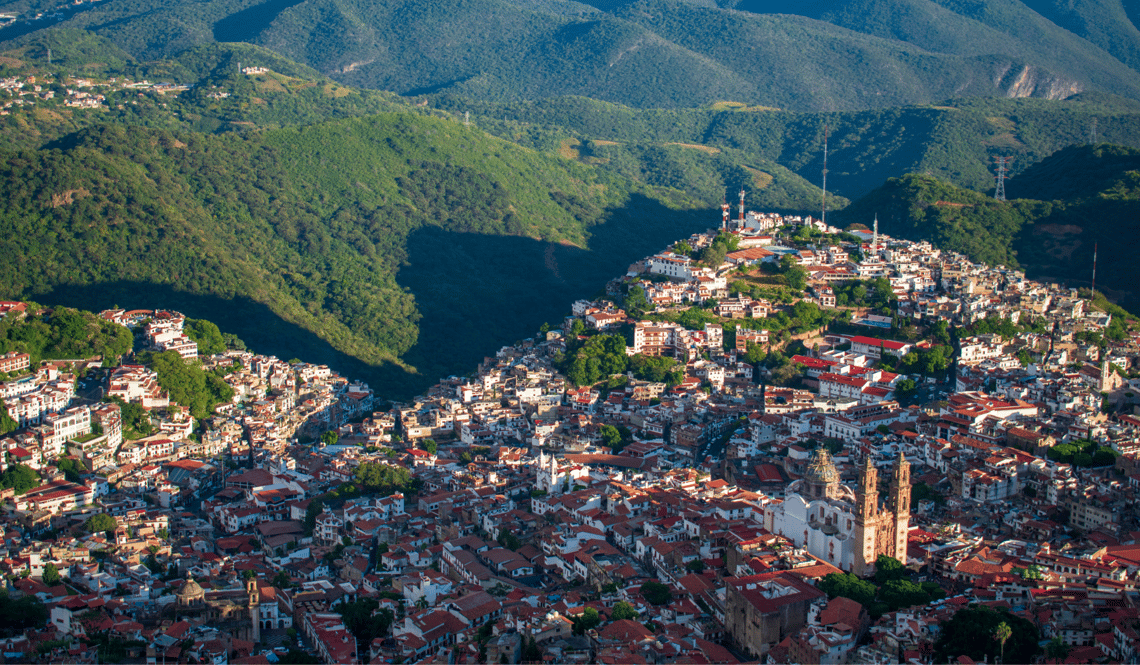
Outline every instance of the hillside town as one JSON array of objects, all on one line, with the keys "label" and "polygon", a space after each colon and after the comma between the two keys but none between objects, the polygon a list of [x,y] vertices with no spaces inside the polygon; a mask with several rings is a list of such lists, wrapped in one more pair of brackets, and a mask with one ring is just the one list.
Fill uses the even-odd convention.
[{"label": "hillside town", "polygon": [[[97,317],[129,331],[136,347],[124,357],[37,361],[19,351],[0,355],[0,392],[11,431],[3,435],[3,614],[20,602],[27,630],[0,641],[7,662],[244,663],[973,663],[969,652],[1004,655],[1004,662],[1136,662],[1140,655],[1140,517],[1136,497],[1140,483],[1140,338],[1123,312],[1090,294],[877,232],[877,226],[843,231],[811,218],[749,212],[729,221],[727,205],[720,228],[696,234],[630,266],[598,299],[574,302],[569,317],[484,359],[468,377],[447,377],[413,401],[392,403],[328,367],[231,348],[207,355],[184,314],[160,310],[106,310]],[[202,417],[176,399],[164,370],[138,360],[158,353],[201,368],[233,394]],[[4,302],[0,316],[13,322],[32,315],[25,302]]]}]

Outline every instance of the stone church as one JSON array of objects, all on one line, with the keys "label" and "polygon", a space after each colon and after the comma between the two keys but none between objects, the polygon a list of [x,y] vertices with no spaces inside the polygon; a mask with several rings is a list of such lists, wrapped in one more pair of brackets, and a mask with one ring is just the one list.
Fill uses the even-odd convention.
[{"label": "stone church", "polygon": [[889,556],[905,564],[910,513],[910,466],[901,453],[891,474],[889,496],[884,504],[879,501],[878,473],[869,456],[859,471],[855,489],[841,484],[838,472],[827,450],[821,447],[815,451],[803,478],[790,484],[787,499],[765,511],[765,529],[793,540],[796,546],[806,548],[809,553],[843,570],[862,576],[873,574],[875,561],[879,555]]},{"label": "stone church", "polygon": [[256,643],[260,641],[261,623],[259,619],[260,594],[256,579],[246,579],[246,589],[226,589],[206,591],[192,578],[188,578],[176,594],[176,601],[173,605],[173,610],[178,620],[185,620],[194,625],[206,624],[237,639],[247,640]]}]

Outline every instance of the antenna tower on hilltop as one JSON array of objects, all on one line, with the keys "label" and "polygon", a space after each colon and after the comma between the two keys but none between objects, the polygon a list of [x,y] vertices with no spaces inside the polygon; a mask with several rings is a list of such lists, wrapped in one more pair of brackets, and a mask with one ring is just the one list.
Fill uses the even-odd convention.
[{"label": "antenna tower on hilltop", "polygon": [[995,191],[995,199],[1002,201],[1006,201],[1005,187],[1004,186],[1006,174],[1006,170],[1011,161],[1011,157],[1001,156],[995,157],[998,168],[998,172],[996,177],[997,183]]},{"label": "antenna tower on hilltop", "polygon": [[730,213],[730,206],[727,202],[726,195],[726,190],[722,197],[722,225],[721,230],[727,230]]},{"label": "antenna tower on hilltop", "polygon": [[823,161],[822,178],[822,195],[821,222],[826,230],[826,183],[828,170],[827,168],[828,146],[828,127],[825,123],[824,132]]},{"label": "antenna tower on hilltop", "polygon": [[740,228],[743,228],[745,223],[745,191],[742,184],[740,193],[739,216],[739,224]]},{"label": "antenna tower on hilltop", "polygon": [[872,241],[871,250],[873,254],[877,253],[878,241],[878,226],[877,213],[874,218],[873,227],[873,237]]},{"label": "antenna tower on hilltop", "polygon": [[1094,242],[1094,248],[1093,261],[1092,272],[1091,293],[1090,298],[1095,298],[1095,282],[1096,274],[1097,256],[1098,242]]}]

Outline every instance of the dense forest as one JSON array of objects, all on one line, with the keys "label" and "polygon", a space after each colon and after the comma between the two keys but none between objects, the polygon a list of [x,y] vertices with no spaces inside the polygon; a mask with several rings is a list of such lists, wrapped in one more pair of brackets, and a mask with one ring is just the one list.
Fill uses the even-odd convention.
[{"label": "dense forest", "polygon": [[[544,320],[556,320],[574,295],[592,291],[633,260],[676,237],[704,227],[691,201],[675,192],[660,193],[565,160],[531,151],[452,122],[415,114],[391,113],[294,128],[219,135],[108,124],[87,127],[44,149],[0,151],[0,195],[9,203],[0,215],[2,253],[11,258],[0,278],[0,294],[49,303],[82,302],[88,306],[175,307],[193,316],[208,316],[257,347],[287,357],[300,355],[364,375],[387,394],[406,395],[449,373],[463,371],[487,350],[532,333]],[[426,312],[428,325],[441,338],[425,344],[420,323]],[[454,323],[472,329],[470,337],[454,340]],[[440,355],[437,344],[449,339],[454,352]],[[533,306],[515,309],[516,298],[525,298]]]},{"label": "dense forest", "polygon": [[[413,94],[444,91],[487,100],[508,101],[574,94],[646,108],[693,107],[724,100],[796,110],[833,111],[933,103],[952,96],[1034,97],[1056,99],[1092,90],[1140,98],[1140,37],[1119,0],[1062,3],[1055,0],[1010,0],[998,3],[967,3],[939,0],[872,0],[794,5],[763,0],[614,0],[526,2],[515,0],[175,0],[118,0],[64,11],[61,27],[89,29],[139,60],[164,59],[210,42],[246,42],[260,45],[350,85]],[[59,0],[5,0],[0,11],[22,14],[67,5]],[[0,41],[19,46],[43,32],[33,23],[0,30]]]}]

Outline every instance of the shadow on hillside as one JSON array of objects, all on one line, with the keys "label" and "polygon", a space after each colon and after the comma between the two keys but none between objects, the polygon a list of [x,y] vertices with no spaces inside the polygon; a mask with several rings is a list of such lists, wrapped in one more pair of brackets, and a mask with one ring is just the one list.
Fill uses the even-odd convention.
[{"label": "shadow on hillside", "polygon": [[707,220],[717,220],[716,210],[675,212],[644,196],[635,196],[622,208],[611,210],[605,223],[591,228],[590,249],[514,236],[505,237],[452,232],[434,227],[420,228],[408,238],[409,263],[397,274],[397,282],[414,294],[421,315],[419,340],[405,358],[426,376],[438,377],[468,373],[486,356],[494,354],[500,347],[534,335],[544,321],[557,328],[575,300],[600,295],[608,281],[624,274],[630,264],[676,240],[708,227]]},{"label": "shadow on hillside", "polygon": [[28,297],[41,304],[74,307],[96,312],[116,306],[129,309],[169,308],[179,311],[190,317],[207,319],[217,324],[222,332],[235,334],[245,342],[248,348],[258,353],[276,356],[284,360],[296,358],[309,362],[328,365],[346,377],[367,381],[383,400],[389,393],[420,380],[399,366],[389,363],[379,366],[373,366],[338,350],[314,333],[283,319],[264,304],[244,297],[229,299],[217,296],[186,293],[166,285],[123,281],[91,285],[62,285],[48,293]]},{"label": "shadow on hillside", "polygon": [[213,34],[215,39],[220,42],[235,42],[250,41],[256,37],[265,29],[284,11],[300,3],[304,0],[269,0],[262,3],[237,12],[218,21],[213,26]]},{"label": "shadow on hillside", "polygon": [[93,285],[62,285],[47,293],[28,296],[36,302],[98,311],[116,306],[131,309],[169,308],[216,323],[223,332],[236,334],[255,352],[328,365],[349,378],[366,380],[381,400],[403,400],[420,393],[444,376],[472,372],[477,363],[503,346],[534,335],[544,321],[556,326],[576,299],[599,295],[608,280],[624,274],[629,264],[675,240],[708,227],[708,221],[718,219],[716,210],[676,212],[638,195],[624,206],[610,211],[606,222],[591,229],[590,249],[514,236],[492,236],[452,232],[429,226],[416,231],[408,239],[409,264],[400,271],[397,282],[415,295],[421,318],[419,341],[404,359],[419,370],[415,375],[392,363],[375,367],[339,350],[310,331],[281,318],[266,305],[244,297],[234,299],[183,292],[166,285],[123,281]]}]

